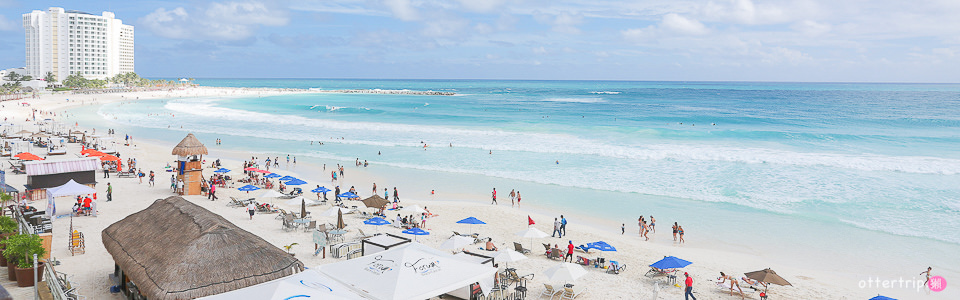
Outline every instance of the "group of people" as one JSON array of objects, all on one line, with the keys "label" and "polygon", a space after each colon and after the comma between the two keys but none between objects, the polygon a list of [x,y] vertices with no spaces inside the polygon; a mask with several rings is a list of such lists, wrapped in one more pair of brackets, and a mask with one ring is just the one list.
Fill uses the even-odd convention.
[{"label": "group of people", "polygon": [[[511,207],[515,207],[513,206],[519,207],[520,205],[521,197],[520,192],[515,190],[513,188],[509,194],[511,202]],[[491,193],[492,199],[492,200],[491,204],[496,205],[498,205],[496,188],[493,188],[492,195]]]},{"label": "group of people", "polygon": [[566,229],[567,221],[563,215],[560,215],[559,219],[555,218],[554,224],[554,228],[553,232],[551,236],[556,238],[558,234],[561,239],[565,234],[566,236]]}]

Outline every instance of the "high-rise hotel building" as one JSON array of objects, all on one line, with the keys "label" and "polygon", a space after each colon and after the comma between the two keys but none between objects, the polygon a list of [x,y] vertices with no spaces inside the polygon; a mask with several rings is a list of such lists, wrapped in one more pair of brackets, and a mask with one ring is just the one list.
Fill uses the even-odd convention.
[{"label": "high-rise hotel building", "polygon": [[26,69],[31,76],[41,78],[51,71],[59,82],[72,74],[79,74],[88,79],[105,79],[121,73],[134,72],[134,26],[126,25],[111,12],[105,12],[100,16],[78,11],[67,10],[57,7],[52,7],[45,11],[36,10],[23,15],[23,25],[25,30],[26,48]]}]

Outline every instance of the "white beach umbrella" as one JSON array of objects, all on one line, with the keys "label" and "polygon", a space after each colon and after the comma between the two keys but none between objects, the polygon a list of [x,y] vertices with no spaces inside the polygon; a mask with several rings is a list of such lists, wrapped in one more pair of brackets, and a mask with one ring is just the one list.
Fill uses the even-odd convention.
[{"label": "white beach umbrella", "polygon": [[531,245],[530,247],[532,252],[533,245],[532,239],[536,238],[543,238],[548,236],[547,234],[539,230],[534,227],[528,227],[528,228],[522,231],[516,233],[516,235],[521,237],[524,238],[530,238],[531,240]]},{"label": "white beach umbrella", "polygon": [[579,265],[565,262],[562,262],[550,268],[543,273],[548,277],[549,281],[559,281],[566,282],[575,281],[588,273],[588,272]]},{"label": "white beach umbrella", "polygon": [[257,197],[260,198],[274,198],[287,196],[274,190],[268,190],[261,195]]},{"label": "white beach umbrella", "polygon": [[294,205],[299,205],[304,204],[301,202],[305,200],[302,196],[298,196],[298,197],[293,198],[284,202],[284,204],[293,206]]},{"label": "white beach umbrella", "polygon": [[474,240],[473,238],[464,237],[464,236],[455,235],[445,241],[441,244],[440,249],[446,250],[459,249],[473,244]]},{"label": "white beach umbrella", "polygon": [[321,214],[321,216],[326,217],[334,217],[338,215],[338,211],[343,213],[344,215],[353,211],[353,209],[335,206],[325,211]]},{"label": "white beach umbrella", "polygon": [[[528,257],[518,252],[508,248],[505,248],[499,251],[494,257],[495,262],[503,262],[505,263],[514,262],[527,259]],[[505,266],[506,268],[506,263]]]},{"label": "white beach umbrella", "polygon": [[406,206],[400,210],[402,212],[413,213],[418,215],[427,212],[423,208],[418,205],[412,205],[410,206]]}]

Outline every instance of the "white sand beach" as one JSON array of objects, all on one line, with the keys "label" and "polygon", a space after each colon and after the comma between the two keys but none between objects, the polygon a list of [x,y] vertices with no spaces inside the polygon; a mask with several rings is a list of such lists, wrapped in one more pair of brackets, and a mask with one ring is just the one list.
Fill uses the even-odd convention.
[{"label": "white sand beach", "polygon": [[[698,247],[696,232],[687,232],[688,245],[663,242],[672,240],[669,223],[662,219],[652,239],[660,242],[646,242],[637,237],[635,224],[627,224],[626,235],[620,235],[620,228],[602,228],[597,224],[572,223],[568,227],[569,235],[561,238],[525,239],[513,235],[527,227],[528,216],[538,223],[533,227],[551,233],[554,215],[545,215],[536,207],[510,208],[507,191],[500,191],[500,205],[490,205],[487,195],[458,195],[457,199],[469,198],[475,201],[455,201],[441,194],[420,198],[404,196],[401,204],[426,206],[437,216],[427,220],[426,229],[432,234],[418,237],[421,243],[436,248],[454,232],[476,232],[485,237],[491,237],[498,247],[511,249],[516,241],[533,250],[526,260],[508,264],[522,274],[534,273],[535,277],[529,283],[531,299],[540,293],[546,280],[544,271],[558,262],[543,256],[541,243],[558,244],[563,249],[569,240],[576,245],[602,240],[616,247],[617,251],[602,255],[627,265],[626,271],[618,275],[606,273],[603,269],[589,268],[586,276],[575,283],[589,288],[579,299],[653,299],[654,283],[664,277],[651,278],[644,276],[651,263],[671,254],[694,263],[680,271],[677,283],[682,285],[683,272],[689,272],[694,279],[694,289],[697,299],[740,299],[717,288],[714,283],[721,271],[738,278],[747,272],[770,268],[791,282],[794,286],[770,286],[770,299],[866,299],[876,295],[876,290],[858,288],[857,281],[851,277],[795,265],[776,263],[762,255],[737,253]],[[111,224],[150,205],[155,200],[173,195],[169,185],[169,174],[161,170],[176,158],[170,152],[174,145],[151,141],[149,137],[138,137],[128,146],[116,146],[123,158],[135,157],[141,170],[157,172],[157,184],[153,188],[135,178],[101,178],[96,189],[104,194],[107,181],[114,186],[114,201],[97,203],[98,217],[73,217],[73,227],[86,235],[86,254],[71,256],[66,246],[70,219],[62,218],[54,221],[53,256],[61,262],[56,271],[65,273],[80,286],[80,293],[90,299],[120,299],[121,295],[109,293],[108,274],[114,270],[113,260],[101,244],[101,231]],[[273,89],[252,89],[195,87],[168,91],[84,95],[66,94],[44,95],[37,99],[1,102],[0,116],[35,132],[38,126],[26,120],[34,109],[55,114],[37,115],[37,119],[54,118],[68,106],[100,104],[110,102],[179,97],[265,95],[299,92]],[[230,197],[255,197],[264,191],[246,193],[224,188],[217,191],[219,201],[209,201],[203,196],[189,196],[185,198],[221,216],[278,247],[297,242],[291,251],[308,267],[341,261],[337,259],[314,256],[310,232],[283,230],[273,214],[258,214],[250,221],[244,209],[227,206]],[[347,166],[345,175],[363,198],[369,197],[374,178],[380,188],[388,186],[390,179],[365,169]],[[215,141],[203,141],[211,152],[205,158],[207,168],[214,159],[220,159],[235,179],[241,176],[241,159],[252,154],[221,150],[211,146]],[[398,229],[388,225],[377,228],[362,223],[363,219],[351,214],[343,216],[350,231],[346,238],[356,237],[360,228],[366,233],[383,232],[404,236]],[[281,172],[309,181],[303,190],[310,190],[317,184],[330,183],[329,175],[303,173],[304,167],[281,162]],[[17,288],[13,282],[0,280],[17,300],[32,297],[32,288]],[[673,286],[664,286],[657,299],[683,299],[683,289]],[[26,182],[26,176],[7,174],[7,183],[20,189]],[[472,226],[454,223],[472,215],[488,224]],[[888,296],[917,297],[908,291],[889,290]],[[69,144],[67,158],[80,152],[80,144]],[[429,191],[407,191],[400,186],[405,195],[428,195]],[[307,207],[317,215],[331,206]],[[335,223],[336,217],[315,217],[319,222]],[[759,299],[759,293],[746,288],[748,299]],[[280,204],[283,209],[296,210],[300,207]],[[482,252],[478,243],[467,250]],[[582,216],[575,219],[588,220],[599,216]],[[329,161],[327,165],[346,164],[340,161]],[[362,202],[347,202],[362,207]],[[123,139],[124,131],[115,134]],[[105,132],[106,128],[97,128],[97,132]],[[213,168],[203,174],[209,177]],[[41,208],[45,203],[32,203]],[[25,101],[29,106],[18,105]],[[306,197],[316,196],[307,192]]]}]

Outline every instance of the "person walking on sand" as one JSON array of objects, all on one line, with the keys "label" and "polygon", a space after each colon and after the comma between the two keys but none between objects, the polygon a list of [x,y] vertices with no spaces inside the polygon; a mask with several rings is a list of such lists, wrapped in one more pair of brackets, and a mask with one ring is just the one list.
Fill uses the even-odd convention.
[{"label": "person walking on sand", "polygon": [[109,173],[109,172],[108,168],[103,168],[104,177],[102,178],[110,178]]},{"label": "person walking on sand", "polygon": [[176,180],[175,175],[171,175],[171,181],[170,179],[171,184],[170,188],[175,192],[176,192]]},{"label": "person walking on sand", "polygon": [[337,186],[335,188],[335,200],[336,202],[340,202],[341,201],[340,196],[340,188],[341,187]]},{"label": "person walking on sand", "polygon": [[254,216],[256,209],[256,203],[251,201],[246,207],[246,209],[249,215],[250,220],[252,220],[253,215]]},{"label": "person walking on sand", "polygon": [[655,219],[651,214],[650,219],[650,225],[649,227],[651,232],[653,233],[657,232],[655,230],[655,224],[656,220]]},{"label": "person walking on sand", "polygon": [[684,243],[685,242],[683,236],[684,238],[684,228],[683,230],[682,226],[678,226],[679,241],[680,243]]},{"label": "person walking on sand", "polygon": [[215,194],[216,192],[216,186],[215,184],[211,184],[209,189],[208,197],[211,201],[215,201],[217,198]]},{"label": "person walking on sand", "polygon": [[678,228],[677,222],[675,222],[672,227],[673,237],[673,239],[676,243],[677,240]]},{"label": "person walking on sand", "polygon": [[516,194],[515,190],[512,189],[509,195],[511,200],[511,207],[514,207],[516,198]]},{"label": "person walking on sand", "polygon": [[108,182],[107,187],[107,202],[108,202],[112,201],[112,191],[113,189],[111,183]]},{"label": "person walking on sand", "polygon": [[492,204],[496,205],[497,203],[497,199],[496,190],[497,189],[493,188],[492,195]]},{"label": "person walking on sand", "polygon": [[556,237],[557,234],[560,234],[561,239],[562,237],[562,233],[560,233],[560,222],[556,217],[554,223],[554,228],[552,233],[552,237]]},{"label": "person walking on sand", "polygon": [[393,194],[394,202],[395,202],[399,203],[400,202],[397,188],[395,186],[393,189]]},{"label": "person walking on sand", "polygon": [[621,234],[624,235],[625,233],[625,223],[622,223],[621,230]]},{"label": "person walking on sand", "polygon": [[925,273],[926,278],[926,282],[925,280],[924,285],[925,286],[929,283],[931,275],[932,267],[928,267],[928,269],[924,272],[919,273],[922,275],[924,275]]},{"label": "person walking on sand", "polygon": [[560,216],[561,221],[560,230],[562,235],[566,235],[566,232],[565,228],[567,224],[567,221],[563,215]]},{"label": "person walking on sand", "polygon": [[151,170],[149,174],[149,180],[148,182],[149,186],[154,187],[155,185],[155,175],[154,171]]},{"label": "person walking on sand", "polygon": [[520,193],[521,192],[517,191],[517,208],[519,208],[520,207],[521,197]]},{"label": "person walking on sand", "polygon": [[387,188],[384,188],[384,199],[388,201],[389,201],[390,197],[389,199],[389,193]]},{"label": "person walking on sand", "polygon": [[692,290],[693,281],[692,277],[690,277],[688,273],[684,272],[685,280],[685,300],[689,300],[691,298],[694,300],[697,298],[693,295]]},{"label": "person walking on sand", "polygon": [[569,257],[569,262],[573,263],[573,254],[575,246],[573,244],[571,239],[568,243],[567,248],[568,250],[564,258],[565,263]]},{"label": "person walking on sand", "polygon": [[374,196],[377,192],[377,188],[376,183],[373,183],[372,194],[374,194]]},{"label": "person walking on sand", "polygon": [[179,195],[183,195],[184,193],[184,181],[181,179],[180,178],[177,182],[177,189],[176,187],[177,192]]}]

